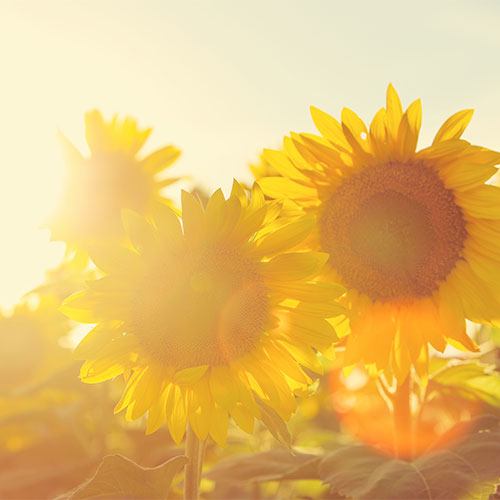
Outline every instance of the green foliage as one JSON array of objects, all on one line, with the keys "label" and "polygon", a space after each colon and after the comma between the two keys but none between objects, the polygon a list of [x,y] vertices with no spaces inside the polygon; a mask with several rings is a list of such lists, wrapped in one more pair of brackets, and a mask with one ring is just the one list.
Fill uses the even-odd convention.
[{"label": "green foliage", "polygon": [[500,347],[500,328],[491,326],[490,327],[483,325],[481,329],[481,333],[484,333],[483,332],[487,334],[486,336],[488,340],[490,340],[495,347]]},{"label": "green foliage", "polygon": [[266,452],[242,455],[230,457],[222,461],[213,467],[206,473],[204,477],[219,482],[227,482],[238,481],[243,483],[248,482],[260,482],[290,479],[320,479],[317,470],[320,459],[320,457],[310,454],[297,453],[293,454],[284,449],[277,449]]},{"label": "green foliage", "polygon": [[[329,498],[337,497],[358,500],[487,500],[500,479],[500,419],[495,416],[484,416],[458,425],[447,433],[428,453],[410,461],[399,460],[383,454],[376,449],[361,445],[344,446],[324,456],[305,454],[291,454],[282,449],[251,455],[234,456],[223,461],[207,472],[206,477],[216,481],[256,482],[307,479],[320,479],[330,487]],[[451,438],[456,438],[453,445],[448,444]]]},{"label": "green foliage", "polygon": [[[494,485],[500,477],[500,435],[499,418],[489,416],[476,419],[468,434],[449,448],[435,449],[411,462],[393,459],[362,446],[347,447],[336,451],[328,455],[322,460],[319,471],[321,479],[330,484],[333,492],[360,500],[394,500],[398,499],[413,500],[427,499],[431,500],[478,499],[486,499],[494,490]],[[458,434],[456,430],[450,434]]]},{"label": "green foliage", "polygon": [[[0,498],[5,499],[23,498],[28,499],[37,499],[52,498],[56,495],[72,488],[95,469],[98,463],[89,456],[76,436],[50,427],[46,421],[52,415],[46,415],[45,420],[39,419],[41,433],[45,432],[50,437],[44,440],[40,440],[21,450],[13,451],[0,451]],[[19,423],[24,425],[24,420]]]},{"label": "green foliage", "polygon": [[275,438],[286,447],[291,448],[292,439],[285,422],[278,414],[276,411],[264,403],[258,398],[256,398],[261,414],[261,419],[263,423]]},{"label": "green foliage", "polygon": [[174,457],[163,464],[153,468],[144,468],[127,458],[120,455],[111,455],[104,458],[93,477],[66,495],[58,498],[57,500],[80,500],[103,499],[109,500],[128,499],[141,500],[165,498],[174,477],[187,462],[187,457],[183,456]]},{"label": "green foliage", "polygon": [[436,372],[429,381],[429,392],[436,391],[441,394],[473,400],[481,401],[494,408],[500,408],[500,375],[492,366],[476,362],[456,362]]}]

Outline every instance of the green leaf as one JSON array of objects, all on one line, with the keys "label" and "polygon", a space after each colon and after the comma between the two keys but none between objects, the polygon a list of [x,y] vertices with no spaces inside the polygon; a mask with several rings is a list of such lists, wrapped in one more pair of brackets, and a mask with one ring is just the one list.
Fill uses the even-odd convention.
[{"label": "green leaf", "polygon": [[183,456],[174,457],[163,464],[153,468],[144,468],[124,456],[118,455],[111,455],[104,458],[93,477],[66,495],[62,496],[57,500],[80,500],[103,499],[109,500],[128,499],[141,500],[165,498],[174,477],[187,462],[187,457]]},{"label": "green leaf", "polygon": [[256,397],[257,402],[261,413],[261,420],[274,437],[281,443],[290,448],[291,448],[292,439],[285,422],[278,414],[275,410],[266,405],[260,398]]},{"label": "green leaf", "polygon": [[485,431],[496,431],[499,424],[499,417],[495,415],[490,415],[486,414],[473,418],[475,419],[460,422],[444,433],[436,440],[428,451],[428,452],[437,451],[443,448],[448,447],[450,443],[461,441],[467,436]]},{"label": "green leaf", "polygon": [[494,486],[500,478],[500,421],[497,417],[490,416],[472,420],[470,432],[454,445],[446,449],[437,449],[410,462],[391,458],[365,446],[351,446],[340,449],[326,456],[319,465],[319,473],[322,480],[330,484],[332,493],[359,500],[419,500],[423,499],[436,500],[487,499],[494,490]]},{"label": "green leaf", "polygon": [[495,408],[500,408],[500,374],[492,366],[476,362],[459,362],[448,366],[434,374],[429,383],[429,391],[435,390],[439,393],[453,393],[467,399],[478,400],[483,402]]},{"label": "green leaf", "polygon": [[500,328],[498,327],[488,327],[484,325],[483,326],[483,330],[487,330],[485,331],[489,333],[489,338],[495,347],[500,347]]},{"label": "green leaf", "polygon": [[315,455],[299,453],[293,454],[284,449],[271,450],[271,451],[253,454],[248,454],[230,457],[222,461],[206,472],[204,477],[220,482],[231,482],[235,481],[246,482],[255,482],[274,481],[288,479],[319,479],[317,468],[320,458]]}]

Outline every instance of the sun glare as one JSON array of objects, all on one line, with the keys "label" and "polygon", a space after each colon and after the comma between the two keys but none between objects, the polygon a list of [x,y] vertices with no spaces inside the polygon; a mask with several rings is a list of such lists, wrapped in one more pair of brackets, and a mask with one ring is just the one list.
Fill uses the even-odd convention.
[{"label": "sun glare", "polygon": [[0,133],[4,141],[3,154],[3,167],[0,173],[0,210],[2,221],[2,248],[0,262],[0,271],[2,278],[0,285],[0,308],[7,309],[11,308],[21,296],[43,281],[46,269],[57,265],[64,253],[64,244],[51,242],[49,231],[40,229],[40,225],[50,212],[57,197],[60,187],[61,160],[56,137],[56,129],[35,121],[44,114],[36,110],[31,110],[33,119],[27,121],[20,117],[17,109],[6,109],[3,113],[0,129]]},{"label": "sun glare", "polygon": [[416,500],[500,497],[500,96],[498,59],[500,7],[493,2],[304,2],[299,0],[186,2],[172,1],[0,0],[0,238],[0,499],[121,498],[202,500],[328,498]]}]

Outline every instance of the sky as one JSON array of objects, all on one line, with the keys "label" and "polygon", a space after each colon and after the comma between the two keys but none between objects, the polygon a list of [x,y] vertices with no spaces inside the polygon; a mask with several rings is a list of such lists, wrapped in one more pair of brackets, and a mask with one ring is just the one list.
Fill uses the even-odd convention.
[{"label": "sky", "polygon": [[[405,106],[422,97],[423,121],[420,146],[428,145],[441,123],[458,109],[475,108],[475,116],[464,137],[471,142],[500,150],[500,1],[402,1],[271,0],[234,1],[107,0],[0,0],[0,142],[2,149],[0,172],[0,308],[10,308],[23,294],[42,282],[45,270],[58,264],[64,253],[64,244],[50,241],[50,232],[39,228],[55,203],[61,187],[62,163],[55,132],[59,129],[85,153],[83,113],[97,107],[108,117],[116,112],[137,118],[141,126],[154,128],[144,152],[172,143],[184,150],[181,158],[172,168],[172,175],[191,175],[194,183],[211,191],[221,187],[227,192],[233,178],[250,181],[248,162],[256,161],[262,148],[278,148],[288,132],[315,132],[308,108],[313,105],[339,118],[343,106],[353,109],[367,122],[384,103],[387,84],[392,81]],[[178,187],[170,195],[178,198]]]}]

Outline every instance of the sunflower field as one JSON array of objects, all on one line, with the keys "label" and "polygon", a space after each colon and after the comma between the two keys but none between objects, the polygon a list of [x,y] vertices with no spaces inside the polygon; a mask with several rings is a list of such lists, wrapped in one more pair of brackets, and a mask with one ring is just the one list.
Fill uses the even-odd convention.
[{"label": "sunflower field", "polygon": [[[482,4],[477,11],[461,3],[438,7],[428,2],[416,9],[391,1],[349,7],[340,2],[214,2],[122,2],[48,1],[45,8],[32,0],[0,1],[0,40],[5,48],[5,155],[0,196],[4,229],[0,299],[0,499],[81,500],[293,500],[494,500],[500,498],[500,179],[500,125],[476,125],[496,132],[482,135],[473,123],[488,120],[487,107],[500,111],[499,70],[480,64],[482,56],[457,61],[444,33],[459,47],[465,37],[478,51],[499,48],[499,6]],[[15,240],[36,219],[38,240]],[[453,22],[451,11],[471,19],[469,32]],[[288,131],[269,139],[267,121],[274,121]],[[401,25],[413,16],[428,32]],[[305,114],[314,101],[304,127],[292,112]],[[146,127],[147,117],[159,117],[160,127]],[[244,113],[250,122],[243,128],[237,113]],[[61,168],[51,170],[50,162],[57,157]],[[410,44],[418,32],[422,48]]]}]

